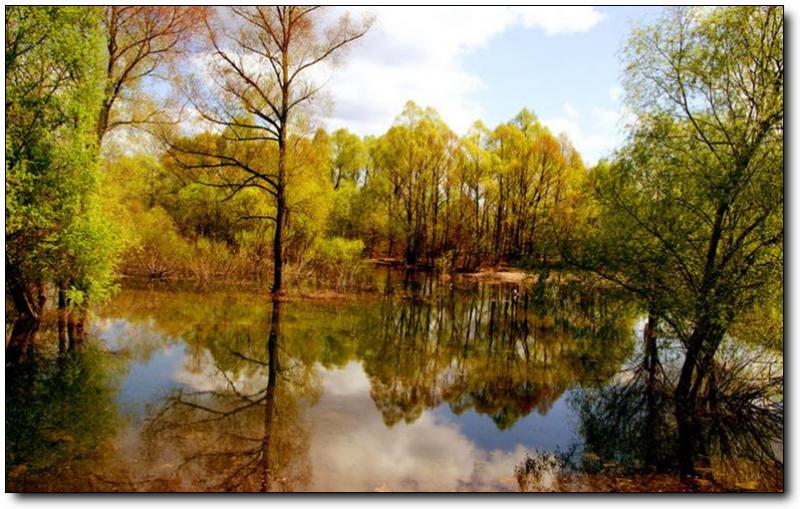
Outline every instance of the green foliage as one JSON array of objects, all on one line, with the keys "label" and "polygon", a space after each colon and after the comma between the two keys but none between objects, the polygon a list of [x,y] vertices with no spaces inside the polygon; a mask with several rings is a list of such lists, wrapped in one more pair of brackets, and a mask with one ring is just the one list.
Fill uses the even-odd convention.
[{"label": "green foliage", "polygon": [[362,191],[355,182],[347,181],[343,181],[334,192],[333,201],[328,219],[328,232],[334,235],[347,236],[353,236],[360,234],[360,221],[362,220],[360,206],[363,202]]},{"label": "green foliage", "polygon": [[63,271],[70,275],[69,301],[77,305],[92,302],[101,302],[111,296],[118,288],[115,282],[118,274],[119,257],[127,245],[127,240],[119,224],[110,222],[104,213],[97,198],[89,197],[91,207],[73,221],[57,242],[64,247],[60,257],[65,266]]},{"label": "green foliage", "polygon": [[313,278],[317,281],[318,287],[320,281],[329,283],[338,291],[357,289],[366,285],[369,279],[366,269],[366,264],[363,258],[364,243],[360,240],[350,240],[339,237],[317,239],[312,246],[308,258],[308,266]]},{"label": "green foliage", "polygon": [[734,8],[711,10],[673,9],[659,24],[635,33],[628,46],[628,85],[631,104],[640,118],[629,145],[609,164],[599,165],[592,179],[600,206],[595,232],[586,250],[591,263],[641,296],[648,308],[663,316],[682,338],[717,330],[708,347],[712,353],[727,330],[753,305],[773,307],[776,286],[781,286],[783,253],[783,220],[782,19],[774,8]]},{"label": "green foliage", "polygon": [[[334,211],[338,233],[358,231],[357,236],[372,244],[377,238],[388,255],[394,256],[401,251],[407,263],[432,265],[445,254],[456,268],[474,268],[483,263],[495,263],[506,260],[534,265],[551,263],[558,258],[557,248],[560,239],[578,217],[583,164],[566,137],[556,138],[526,109],[512,121],[490,132],[478,122],[465,137],[458,139],[433,109],[422,109],[410,101],[387,134],[367,143],[371,160],[365,181],[357,194],[345,187],[339,191],[355,197],[342,205],[337,201]],[[357,211],[362,223],[352,219],[352,211]],[[372,218],[363,219],[371,211]]]},{"label": "green foliage", "polygon": [[[6,265],[14,280],[12,289],[51,282],[63,282],[70,286],[69,296],[73,304],[104,299],[113,288],[117,256],[123,245],[119,229],[111,225],[102,208],[99,186],[98,150],[95,125],[101,104],[105,58],[99,7],[36,7],[16,6],[8,9],[6,32],[6,174],[7,190],[6,213]],[[28,313],[27,309],[18,309],[18,313]]]},{"label": "green foliage", "polygon": [[[315,261],[319,238],[360,239],[365,257],[403,255],[407,261],[427,265],[446,264],[447,271],[477,268],[481,264],[509,260],[521,265],[547,265],[559,262],[558,245],[562,237],[582,219],[584,170],[580,157],[565,137],[556,138],[525,109],[515,119],[491,132],[479,123],[463,138],[458,138],[432,109],[423,109],[410,102],[386,135],[361,139],[342,128],[330,134],[320,129],[311,137],[292,138],[292,150],[287,153],[286,217],[282,253],[295,277],[304,279],[309,262]],[[192,246],[205,239],[220,243],[214,250],[233,270],[192,270],[191,256],[203,256],[204,249],[188,256],[184,275],[208,277],[265,275],[271,261],[264,248],[271,245],[276,215],[274,195],[255,185],[237,188],[234,183],[248,179],[247,173],[207,166],[204,156],[171,156],[163,157],[161,165],[145,158],[121,158],[113,171],[131,173],[131,189],[124,192],[134,213],[159,204],[168,213],[180,235]],[[236,142],[208,132],[180,141],[181,151],[199,154],[214,148],[272,175],[277,155],[272,145]],[[329,286],[342,287],[333,273],[317,274],[315,287],[331,276]],[[131,219],[134,231],[140,222]]]},{"label": "green foliage", "polygon": [[331,181],[335,190],[339,189],[340,185],[345,182],[357,183],[363,179],[365,170],[368,160],[368,154],[362,141],[358,136],[344,129],[338,129],[332,133],[329,139],[331,155]]},{"label": "green foliage", "polygon": [[[628,105],[637,118],[627,143],[610,162],[600,163],[589,178],[597,202],[586,223],[576,230],[582,234],[569,257],[579,265],[594,271],[632,292],[651,317],[661,321],[668,335],[678,338],[685,349],[681,367],[669,395],[674,404],[679,465],[682,475],[693,475],[697,461],[706,457],[711,437],[698,438],[705,417],[698,412],[704,392],[714,390],[715,413],[720,410],[719,368],[729,361],[719,358],[720,347],[729,335],[778,350],[782,346],[783,208],[783,15],[776,7],[733,7],[710,9],[674,8],[656,24],[636,31],[628,43],[626,79]],[[752,427],[754,417],[737,415],[731,421],[736,429],[745,421]],[[761,400],[769,394],[761,388],[747,388]],[[771,461],[771,445],[756,452]],[[733,408],[746,408],[745,397],[737,397]],[[723,433],[721,443],[732,443]],[[714,424],[724,430],[729,424]],[[773,382],[782,386],[782,377]]]},{"label": "green foliage", "polygon": [[140,213],[135,216],[137,236],[135,243],[127,255],[125,267],[127,272],[152,277],[160,278],[175,275],[184,264],[189,254],[189,245],[178,233],[172,220],[163,208],[157,206],[149,210]]},{"label": "green foliage", "polygon": [[[362,361],[386,424],[415,420],[423,410],[447,401],[456,414],[474,408],[505,429],[536,407],[542,414],[577,381],[585,388],[609,379],[632,350],[630,311],[593,287],[554,280],[550,268],[571,265],[600,275],[636,297],[639,307],[686,348],[674,395],[676,420],[695,419],[687,400],[721,381],[717,351],[728,336],[778,351],[783,345],[784,187],[783,10],[777,7],[670,8],[656,24],[635,28],[624,50],[626,103],[634,120],[624,147],[589,171],[566,136],[555,136],[528,108],[491,130],[479,122],[460,138],[434,110],[408,102],[386,134],[362,138],[344,129],[311,133],[309,101],[316,91],[293,77],[365,33],[344,18],[322,38],[314,10],[283,6],[274,10],[243,9],[243,38],[227,41],[262,64],[240,69],[212,35],[216,65],[207,68],[221,88],[216,95],[195,82],[193,105],[213,129],[179,135],[165,127],[156,133],[167,145],[166,152],[140,145],[138,137],[101,160],[99,140],[106,129],[127,123],[121,111],[111,112],[109,51],[115,52],[99,7],[11,6],[6,11],[6,290],[19,323],[40,321],[49,289],[65,287],[70,321],[115,292],[118,272],[157,278],[272,280],[279,294],[282,264],[296,289],[374,290],[366,257],[389,257],[449,274],[508,263],[539,271],[538,284],[520,296],[485,289],[469,303],[450,294],[383,302],[384,307],[352,320],[331,312],[307,327],[305,309],[289,315],[285,324],[292,347],[304,368],[297,376],[312,378],[314,362],[341,367],[356,357]],[[115,424],[106,356],[90,349],[11,373],[7,467],[14,483],[26,472],[62,475],[61,463],[96,451]],[[193,349],[206,348],[223,371],[259,370],[229,347],[252,349],[252,359],[263,358],[263,310],[222,301],[214,309],[161,307],[178,312],[168,331],[187,335]],[[641,413],[641,397],[630,406],[614,391],[582,400],[585,433],[602,458],[638,465],[644,453],[622,442],[657,436]],[[131,88],[118,96],[134,111],[161,101],[146,96],[146,76],[162,67],[180,40],[159,49],[128,34],[153,64],[115,81]],[[169,41],[191,31],[199,12],[187,17]],[[527,462],[518,473],[541,478],[541,466]],[[143,10],[155,20],[169,21],[169,12]],[[123,51],[116,70],[137,60]],[[280,53],[285,72],[268,73]],[[747,393],[759,405],[765,394],[760,388]],[[205,322],[235,324],[221,333]],[[33,442],[24,443],[26,428],[37,429]],[[619,414],[615,426],[608,427],[610,413]],[[780,393],[782,378],[769,389]],[[258,41],[268,52],[252,51]]]},{"label": "green foliage", "polygon": [[234,267],[232,263],[233,258],[226,244],[203,237],[199,237],[189,253],[189,266],[194,278],[200,281],[207,281],[213,278],[226,278],[227,274],[232,274]]}]

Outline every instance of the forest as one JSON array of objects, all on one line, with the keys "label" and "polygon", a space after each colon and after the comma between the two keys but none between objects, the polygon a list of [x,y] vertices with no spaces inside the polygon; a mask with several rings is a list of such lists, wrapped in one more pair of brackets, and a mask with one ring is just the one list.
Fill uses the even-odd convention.
[{"label": "forest", "polygon": [[[708,468],[708,408],[725,377],[730,338],[778,357],[779,389],[771,378],[769,388],[748,386],[755,393],[735,401],[763,413],[762,400],[777,397],[781,438],[779,464],[783,478],[784,104],[783,7],[666,8],[654,24],[641,24],[625,39],[621,53],[624,102],[631,119],[623,147],[589,166],[566,134],[553,132],[531,109],[521,107],[513,119],[490,127],[478,119],[461,135],[449,127],[434,107],[409,100],[382,135],[359,136],[347,128],[327,129],[323,121],[328,104],[322,77],[363,42],[378,20],[371,16],[332,15],[326,7],[10,6],[5,9],[5,231],[6,381],[20,366],[94,351],[96,325],[115,306],[139,309],[130,288],[144,284],[185,289],[225,310],[210,291],[223,285],[255,288],[248,303],[274,311],[250,311],[272,324],[267,347],[239,355],[269,372],[266,398],[281,367],[276,349],[281,312],[297,317],[288,321],[290,331],[309,306],[346,305],[378,299],[384,307],[394,283],[376,282],[376,271],[421,285],[421,300],[401,300],[371,326],[352,325],[360,337],[343,359],[361,359],[387,427],[443,403],[491,415],[500,430],[537,408],[542,414],[574,384],[584,387],[608,380],[630,352],[609,338],[625,335],[639,319],[644,364],[667,379],[660,387],[668,403],[675,441],[668,470],[685,479],[702,479]],[[556,334],[537,350],[560,374],[528,379],[513,360],[514,348],[494,351],[493,341],[526,344],[526,336],[572,321],[569,337]],[[513,293],[481,292],[478,306],[461,311],[444,296],[438,305],[427,299],[478,280],[492,287],[505,277],[528,281]],[[419,360],[405,341],[467,341],[447,354],[425,350],[418,378],[384,371]],[[647,365],[647,354],[667,342],[679,352],[671,372],[658,359]],[[231,490],[275,487],[271,474],[236,485],[232,476],[219,485]],[[427,389],[451,361],[465,377]],[[191,314],[168,297],[157,306],[192,324]],[[220,412],[181,392],[173,401],[193,401],[183,411]],[[203,337],[217,330],[212,322],[170,337]],[[405,394],[407,406],[394,400],[398,386],[420,383],[427,388]],[[515,394],[512,404],[475,395],[490,390]],[[605,297],[593,297],[590,309],[575,287],[587,285]],[[37,390],[36,377],[19,376],[19,394]],[[366,330],[391,338],[393,347],[371,345]],[[548,306],[554,318],[529,322],[528,315]],[[173,489],[153,482],[113,489]],[[627,318],[619,318],[613,299],[625,299]],[[470,339],[488,338],[488,346],[468,346]],[[300,331],[288,343],[303,351]],[[181,406],[170,405],[158,418],[166,419]],[[309,346],[326,331],[307,332]],[[614,325],[595,322],[611,313]]]}]

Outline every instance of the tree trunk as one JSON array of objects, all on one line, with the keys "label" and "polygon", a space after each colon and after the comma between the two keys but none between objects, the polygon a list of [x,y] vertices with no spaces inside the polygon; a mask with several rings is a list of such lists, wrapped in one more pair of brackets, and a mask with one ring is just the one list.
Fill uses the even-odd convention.
[{"label": "tree trunk", "polygon": [[674,408],[678,430],[678,458],[681,476],[685,478],[696,475],[694,464],[693,437],[694,417],[696,410],[696,404],[690,396],[693,375],[699,348],[698,340],[695,338],[700,336],[699,329],[695,329],[689,342],[679,380],[674,393],[675,408]]},{"label": "tree trunk", "polygon": [[283,186],[279,185],[276,195],[277,210],[276,215],[275,231],[273,241],[273,255],[274,265],[272,294],[274,299],[279,298],[285,295],[283,287],[283,261],[282,257],[283,239],[283,231],[285,211],[285,199]]},{"label": "tree trunk", "polygon": [[98,119],[97,124],[96,131],[98,142],[98,146],[102,146],[102,142],[107,130],[110,116],[110,111],[112,106],[112,102],[106,99],[103,104],[98,115]]},{"label": "tree trunk", "polygon": [[41,313],[46,301],[46,297],[41,282],[34,282],[24,281],[16,267],[6,262],[6,285],[7,291],[12,300],[17,315],[14,323],[6,349],[6,363],[13,363],[19,362],[34,352],[35,340],[41,321]]},{"label": "tree trunk", "polygon": [[281,59],[281,68],[282,76],[280,85],[281,91],[280,115],[278,117],[278,176],[275,196],[276,200],[276,207],[275,230],[273,242],[273,258],[274,262],[272,296],[273,301],[282,299],[285,294],[283,286],[283,231],[286,212],[285,189],[286,185],[287,131],[289,119],[290,82],[289,73],[289,44],[288,33],[284,31],[283,45],[280,49]]},{"label": "tree trunk", "polygon": [[77,347],[85,342],[86,334],[86,325],[88,313],[88,309],[85,304],[81,304],[75,312],[74,323],[73,336],[71,339],[71,348]]},{"label": "tree trunk", "polygon": [[503,223],[503,202],[504,198],[503,193],[503,179],[499,177],[499,182],[498,203],[495,224],[495,231],[494,246],[495,250],[493,263],[496,267],[499,263],[501,256],[502,227]]},{"label": "tree trunk", "polygon": [[20,362],[26,357],[33,353],[34,349],[36,335],[41,321],[36,317],[30,314],[25,314],[17,317],[12,328],[11,337],[6,348],[6,362],[14,364]]},{"label": "tree trunk", "polygon": [[65,353],[68,348],[67,325],[68,312],[67,308],[66,295],[67,288],[65,283],[62,282],[58,284],[57,292],[58,319],[58,343],[59,353]]},{"label": "tree trunk", "polygon": [[69,350],[73,350],[77,346],[76,331],[76,323],[75,310],[67,312],[67,334],[69,345]]},{"label": "tree trunk", "polygon": [[698,410],[698,398],[699,390],[708,372],[709,365],[724,334],[724,330],[713,322],[711,318],[706,315],[700,318],[688,342],[685,359],[674,395],[676,420],[678,424],[678,451],[681,475],[687,477],[696,475],[695,462],[697,458],[696,439],[699,434],[697,418]]},{"label": "tree trunk", "polygon": [[657,371],[659,363],[656,328],[657,324],[657,319],[653,314],[649,314],[647,322],[644,329],[643,336],[645,352],[644,363],[644,368],[647,374],[646,393],[646,425],[645,464],[649,466],[657,465],[658,460],[656,452],[657,440],[656,429],[658,425],[658,411],[656,387],[657,377]]}]

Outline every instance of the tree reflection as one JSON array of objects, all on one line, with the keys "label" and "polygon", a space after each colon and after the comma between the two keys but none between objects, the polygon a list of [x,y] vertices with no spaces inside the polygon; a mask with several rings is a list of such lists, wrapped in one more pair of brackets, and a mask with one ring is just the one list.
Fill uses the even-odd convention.
[{"label": "tree reflection", "polygon": [[[134,292],[122,296],[129,321],[161,329],[161,342],[182,341],[187,351],[177,382],[183,386],[151,408],[144,437],[141,473],[121,475],[122,489],[266,491],[304,489],[311,485],[309,407],[318,399],[324,370],[337,371],[356,361],[367,376],[371,398],[386,426],[417,421],[424,411],[446,404],[454,414],[473,412],[490,416],[498,429],[509,429],[532,412],[546,415],[565,394],[576,402],[582,438],[572,453],[560,458],[565,470],[599,479],[642,472],[675,476],[677,461],[677,425],[671,397],[684,351],[677,342],[659,336],[656,322],[646,323],[642,341],[637,342],[632,332],[636,310],[609,290],[583,282],[543,278],[534,286],[455,283],[401,276],[390,293],[373,301],[322,303],[301,301],[264,307],[249,294],[210,292],[199,299],[190,294],[166,293],[146,300]],[[730,347],[730,355],[720,357],[701,393],[692,431],[701,481],[741,489],[782,485],[782,379],[755,370],[758,351]],[[535,462],[522,464],[518,472],[528,490],[551,482],[554,458],[545,455],[547,469]],[[158,341],[150,341],[142,355],[158,352]],[[586,486],[570,479],[568,489],[582,489]]]},{"label": "tree reflection", "polygon": [[[292,359],[283,351],[281,337],[282,303],[273,302],[267,342],[259,348],[230,349],[228,353],[239,362],[224,367],[214,358],[214,368],[221,381],[220,386],[194,391],[182,390],[173,395],[152,415],[144,434],[149,455],[173,446],[177,458],[174,465],[168,464],[164,474],[137,483],[149,489],[199,489],[213,491],[289,491],[307,484],[309,476],[307,456],[308,440],[298,409],[298,401],[310,389],[308,369]],[[282,352],[287,364],[281,361]]]},{"label": "tree reflection", "polygon": [[658,347],[655,337],[645,333],[646,338],[639,360],[617,376],[616,381],[603,388],[583,391],[576,399],[580,412],[580,430],[584,439],[585,454],[579,458],[579,470],[594,472],[604,464],[622,465],[630,469],[653,467],[661,471],[673,466],[675,455],[674,431],[666,425],[671,416],[668,404],[669,392],[665,385],[663,366],[659,358]]},{"label": "tree reflection", "polygon": [[304,416],[307,403],[319,397],[319,366],[342,367],[353,360],[360,360],[370,381],[370,393],[386,424],[415,421],[424,410],[446,403],[457,415],[471,410],[489,415],[500,429],[506,429],[534,410],[544,415],[571,386],[603,384],[618,368],[633,348],[632,315],[626,304],[595,288],[548,284],[530,290],[520,286],[439,286],[432,280],[417,283],[403,277],[403,288],[376,302],[322,306],[305,303],[273,304],[270,317],[249,297],[210,292],[203,301],[129,296],[130,316],[181,337],[188,347],[185,368],[191,371],[182,386],[150,410],[141,446],[143,467],[112,480],[125,489],[166,490],[297,490],[311,483],[308,444],[310,430]]},{"label": "tree reflection", "polygon": [[481,286],[478,291],[460,291],[455,288],[423,291],[427,284],[417,284],[415,290],[401,298],[385,301],[381,308],[381,324],[377,334],[365,335],[359,348],[372,388],[372,396],[387,425],[417,420],[423,410],[447,403],[456,414],[471,410],[490,415],[499,429],[506,429],[533,410],[545,415],[566,390],[578,384],[596,384],[608,379],[628,356],[633,344],[631,333],[632,315],[625,305],[602,293],[549,285],[531,290],[518,286]]},{"label": "tree reflection", "polygon": [[[691,420],[695,424],[691,437],[696,454],[694,461],[699,478],[689,479],[695,489],[781,490],[783,486],[783,372],[775,375],[764,367],[772,364],[771,354],[764,350],[744,348],[731,343],[726,344],[722,355],[713,365]],[[572,467],[581,472],[609,474],[609,466],[618,473],[633,474],[645,471],[678,472],[679,430],[672,396],[682,358],[682,350],[665,339],[659,350],[654,337],[645,342],[643,352],[627,373],[617,377],[615,382],[603,388],[585,391],[575,400],[580,413],[580,430],[584,440],[584,454],[574,459]]]},{"label": "tree reflection", "polygon": [[117,359],[89,344],[53,358],[37,354],[20,364],[11,364],[6,367],[6,487],[8,491],[84,491],[91,488],[91,472],[112,448],[110,442],[122,424],[116,410],[117,375],[121,367]]},{"label": "tree reflection", "polygon": [[[378,302],[325,305],[298,302],[289,305],[289,328],[282,336],[299,363],[308,366],[342,367],[352,360],[361,361],[370,380],[372,398],[387,424],[415,421],[423,411],[447,402],[457,415],[471,410],[491,416],[499,428],[507,429],[532,410],[544,415],[571,386],[599,384],[608,379],[629,355],[633,346],[632,327],[634,312],[627,303],[609,291],[576,282],[543,281],[531,288],[521,285],[455,284],[418,274],[404,274],[393,283],[387,276],[386,288],[395,289]],[[197,362],[205,362],[203,356],[209,352],[221,372],[231,371],[244,362],[235,352],[251,349],[261,333],[255,324],[265,313],[249,296],[209,292],[202,300],[167,298],[151,293],[130,292],[117,299],[132,319],[160,328],[168,338],[180,338],[190,345]]]}]

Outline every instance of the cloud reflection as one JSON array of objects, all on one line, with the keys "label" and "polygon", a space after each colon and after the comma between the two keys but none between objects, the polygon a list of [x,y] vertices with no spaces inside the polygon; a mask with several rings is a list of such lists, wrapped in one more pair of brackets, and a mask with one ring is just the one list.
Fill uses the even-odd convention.
[{"label": "cloud reflection", "polygon": [[457,425],[426,409],[412,424],[400,422],[390,427],[386,426],[369,393],[369,381],[360,363],[352,362],[340,370],[325,370],[321,372],[323,394],[317,405],[309,410],[309,421],[313,423],[310,451],[313,472],[311,489],[322,491],[402,491],[515,490],[514,466],[535,452],[519,445],[511,451],[482,449],[460,431]]}]

